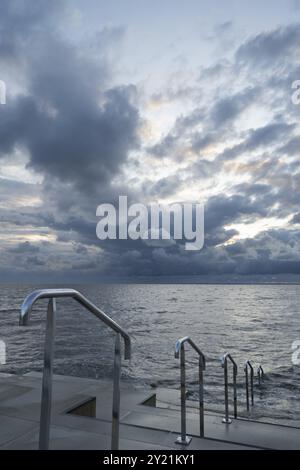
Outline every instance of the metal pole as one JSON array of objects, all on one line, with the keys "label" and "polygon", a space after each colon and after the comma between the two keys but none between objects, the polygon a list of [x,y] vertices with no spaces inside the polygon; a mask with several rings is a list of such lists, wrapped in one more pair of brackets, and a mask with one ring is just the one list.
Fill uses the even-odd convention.
[{"label": "metal pole", "polygon": [[250,373],[251,389],[251,403],[253,407],[254,404],[254,387],[253,378],[254,374],[253,372],[253,368],[251,367]]},{"label": "metal pole", "polygon": [[237,419],[237,383],[236,379],[237,375],[236,369],[234,366],[233,373],[233,379],[234,397],[234,418]]},{"label": "metal pole", "polygon": [[260,386],[263,380],[263,377],[264,373],[262,368],[261,365],[260,365],[257,370],[258,380],[258,382],[259,386]]},{"label": "metal pole", "polygon": [[248,369],[246,364],[245,369],[245,374],[246,390],[246,398],[247,410],[249,413],[249,397],[248,380]]},{"label": "metal pole", "polygon": [[203,368],[202,359],[203,358],[199,357],[199,407],[200,427],[200,437],[204,437],[204,399],[203,380]]},{"label": "metal pole", "polygon": [[186,442],[186,382],[185,361],[185,352],[184,347],[182,344],[181,351],[180,365],[181,369],[181,436],[182,442]]},{"label": "metal pole", "polygon": [[228,395],[228,372],[227,363],[227,359],[226,357],[224,364],[224,383],[225,401],[225,416],[222,421],[226,424],[230,424],[231,423],[231,419],[229,418],[229,414]]},{"label": "metal pole", "polygon": [[47,317],[45,338],[44,363],[42,385],[41,410],[40,417],[39,447],[40,450],[48,450],[49,448],[50,425],[51,415],[52,389],[53,364],[54,350],[55,323],[56,311],[56,303],[55,298],[51,298],[48,303]]},{"label": "metal pole", "polygon": [[175,442],[183,445],[187,445],[191,442],[191,438],[186,435],[186,382],[185,359],[185,355],[184,344],[181,344],[180,351],[180,360],[181,382],[181,436],[178,437]]},{"label": "metal pole", "polygon": [[120,340],[120,334],[117,334],[115,344],[114,366],[113,379],[113,394],[112,417],[112,423],[111,446],[111,450],[118,450],[119,446],[119,430],[120,408],[120,387],[121,365]]}]

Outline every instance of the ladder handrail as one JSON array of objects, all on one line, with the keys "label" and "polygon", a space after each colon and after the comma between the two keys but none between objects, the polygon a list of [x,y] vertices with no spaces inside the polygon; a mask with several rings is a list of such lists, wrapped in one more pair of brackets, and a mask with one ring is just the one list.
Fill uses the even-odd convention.
[{"label": "ladder handrail", "polygon": [[185,362],[185,343],[188,343],[197,353],[199,357],[199,408],[200,430],[200,437],[204,437],[204,401],[203,378],[203,372],[206,367],[206,360],[205,356],[202,352],[191,339],[191,338],[187,336],[176,341],[175,347],[175,358],[180,358],[181,386],[181,435],[177,438],[175,442],[182,445],[187,445],[191,442],[191,438],[186,435],[186,385]]},{"label": "ladder handrail", "polygon": [[221,358],[221,364],[224,371],[224,382],[225,404],[225,415],[222,421],[226,424],[230,424],[231,420],[229,417],[228,391],[228,370],[227,363],[229,359],[233,366],[233,381],[234,403],[234,418],[237,419],[237,386],[236,379],[238,371],[238,367],[236,363],[231,354],[227,352]]},{"label": "ladder handrail", "polygon": [[179,358],[181,348],[186,342],[190,344],[192,347],[198,354],[202,361],[203,367],[204,371],[205,370],[206,364],[206,360],[205,356],[202,352],[197,346],[191,339],[190,337],[186,336],[176,341],[175,348],[175,358]]},{"label": "ladder handrail", "polygon": [[120,381],[121,369],[120,338],[122,335],[125,345],[125,359],[130,359],[131,355],[131,343],[130,336],[114,321],[79,292],[73,289],[43,289],[34,291],[26,297],[21,307],[20,317],[19,322],[21,326],[25,326],[29,324],[30,316],[34,303],[40,299],[49,299],[47,315],[44,356],[44,363],[42,389],[40,422],[39,443],[39,449],[49,449],[49,443],[52,397],[52,385],[55,329],[56,311],[56,298],[66,297],[75,299],[90,312],[112,329],[116,334],[114,361],[113,394],[112,417],[112,423],[111,446],[112,450],[117,450],[119,445],[119,427],[120,405]]},{"label": "ladder handrail", "polygon": [[236,372],[237,374],[238,368],[238,367],[236,363],[230,353],[226,352],[228,353],[225,353],[221,358],[221,363],[223,368],[225,364],[225,363],[228,359],[232,362],[234,369]]},{"label": "ladder handrail", "polygon": [[261,381],[264,380],[264,371],[261,365],[260,364],[257,370],[257,373],[259,385],[261,385]]},{"label": "ladder handrail", "polygon": [[249,403],[249,387],[248,372],[249,367],[250,369],[250,375],[251,395],[251,404],[253,407],[254,403],[254,369],[250,361],[248,359],[245,363],[244,368],[245,376],[246,396],[246,400],[247,410],[248,412],[250,408]]},{"label": "ladder handrail", "polygon": [[123,337],[125,345],[125,350],[124,359],[130,359],[131,353],[131,340],[126,331],[121,328],[118,324],[97,307],[83,295],[79,292],[73,289],[42,289],[40,290],[35,290],[25,298],[21,307],[20,321],[20,325],[24,326],[28,325],[30,315],[33,305],[37,300],[46,298],[50,299],[55,298],[67,297],[72,298],[78,302],[93,314],[105,323],[105,324]]}]

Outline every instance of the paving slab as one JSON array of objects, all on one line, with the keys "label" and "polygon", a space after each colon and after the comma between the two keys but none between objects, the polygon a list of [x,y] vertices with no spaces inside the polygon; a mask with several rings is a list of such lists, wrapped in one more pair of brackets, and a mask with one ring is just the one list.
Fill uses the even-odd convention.
[{"label": "paving slab", "polygon": [[25,420],[17,418],[0,415],[0,441],[1,445],[5,445],[14,439],[20,437],[22,437],[30,431],[37,429],[37,424],[30,421]]},{"label": "paving slab", "polygon": [[[112,390],[112,381],[53,375],[53,395],[50,440],[50,449],[110,449]],[[180,395],[177,390],[165,390],[158,392],[152,389],[134,389],[127,383],[121,383],[121,400],[120,449],[173,449],[186,448],[175,444],[176,438],[180,432],[180,411],[176,405]],[[188,450],[204,449],[215,450],[226,449],[231,450],[264,448],[269,449],[300,449],[300,432],[299,428],[240,419],[234,421],[229,425],[223,425],[221,415],[205,413],[205,439],[199,439],[199,414],[194,405],[187,410],[187,431],[193,438]],[[0,374],[0,449],[38,449],[42,373],[32,372],[21,377],[11,374]],[[85,413],[83,404],[96,400],[96,406],[88,408],[94,416],[81,416],[70,413],[74,408],[81,407],[80,412]],[[148,405],[163,402],[163,408]]]},{"label": "paving slab", "polygon": [[[285,426],[238,419],[233,421],[230,425],[224,424],[220,415],[205,415],[205,437],[222,441],[266,449],[291,450],[300,449],[300,429]],[[150,427],[154,429],[163,429],[180,433],[180,413],[173,410],[156,408],[145,410],[140,406],[125,417],[122,422],[134,425]],[[187,412],[187,433],[195,436],[199,435],[199,413]]]}]

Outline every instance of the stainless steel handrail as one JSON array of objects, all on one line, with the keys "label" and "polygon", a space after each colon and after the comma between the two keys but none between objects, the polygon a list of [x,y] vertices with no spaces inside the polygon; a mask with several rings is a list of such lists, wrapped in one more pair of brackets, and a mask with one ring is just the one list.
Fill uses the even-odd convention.
[{"label": "stainless steel handrail", "polygon": [[264,371],[261,365],[260,364],[257,370],[258,382],[258,383],[260,387],[261,383],[264,379]]},{"label": "stainless steel handrail", "polygon": [[234,409],[234,418],[237,419],[237,384],[236,379],[238,371],[238,368],[236,363],[232,357],[229,353],[225,353],[221,358],[221,364],[224,371],[224,382],[225,404],[225,415],[222,422],[226,424],[231,424],[231,419],[229,418],[229,414],[228,391],[228,368],[227,361],[230,360],[233,365],[233,387]]},{"label": "stainless steel handrail", "polygon": [[187,436],[186,431],[186,379],[185,356],[185,349],[184,347],[185,343],[189,343],[197,353],[199,357],[199,408],[200,430],[200,437],[204,437],[204,401],[203,378],[203,372],[206,367],[206,360],[204,355],[200,349],[196,345],[188,336],[186,336],[178,340],[175,345],[175,358],[180,358],[181,387],[181,435],[177,438],[175,442],[182,445],[188,445],[191,441],[191,437]]},{"label": "stainless steel handrail", "polygon": [[112,450],[117,450],[119,443],[119,426],[120,404],[120,382],[121,366],[120,343],[120,337],[123,338],[125,344],[124,359],[130,359],[131,355],[131,341],[129,335],[115,322],[79,292],[73,289],[43,289],[34,291],[26,297],[21,307],[20,320],[20,325],[25,326],[29,324],[30,316],[33,304],[40,299],[49,299],[48,306],[45,341],[44,358],[40,422],[39,445],[39,449],[49,449],[50,422],[51,418],[52,390],[53,363],[54,351],[55,322],[56,318],[56,298],[66,297],[74,299],[114,331],[116,332],[116,337],[114,363],[113,396],[111,446]]},{"label": "stainless steel handrail", "polygon": [[246,397],[246,401],[247,409],[248,412],[250,408],[249,403],[249,383],[248,370],[250,367],[250,376],[251,396],[251,404],[253,407],[254,403],[254,370],[249,360],[247,361],[246,362],[244,367],[245,375]]}]

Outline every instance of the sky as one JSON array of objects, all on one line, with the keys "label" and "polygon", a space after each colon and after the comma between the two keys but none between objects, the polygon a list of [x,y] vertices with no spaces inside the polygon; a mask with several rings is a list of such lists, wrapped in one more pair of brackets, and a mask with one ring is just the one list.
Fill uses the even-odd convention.
[{"label": "sky", "polygon": [[[6,84],[6,104],[0,104],[0,281],[96,282],[102,279],[185,276],[234,278],[268,276],[275,278],[300,275],[300,195],[299,124],[300,106],[292,102],[292,83],[300,78],[300,0],[255,1],[218,0],[151,0],[51,0],[0,0],[0,80]],[[187,252],[182,241],[154,244],[139,240],[99,240],[96,235],[96,207],[103,203],[118,204],[119,195],[127,195],[130,202],[149,204],[156,202],[163,204],[199,202],[205,205],[205,244],[201,251]]]}]

